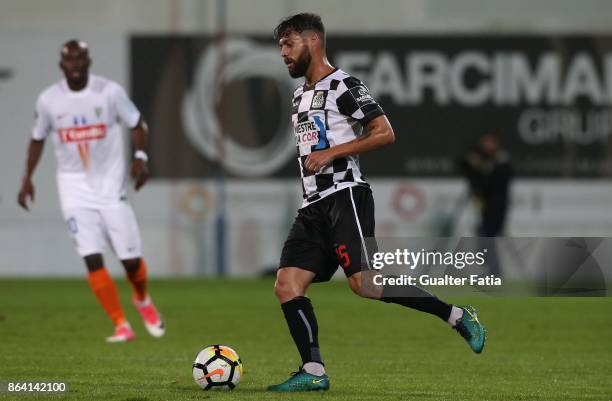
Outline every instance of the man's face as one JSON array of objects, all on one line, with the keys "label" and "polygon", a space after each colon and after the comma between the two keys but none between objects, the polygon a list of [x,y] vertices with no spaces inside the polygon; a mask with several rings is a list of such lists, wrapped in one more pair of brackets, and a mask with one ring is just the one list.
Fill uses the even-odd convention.
[{"label": "man's face", "polygon": [[72,83],[79,83],[84,81],[87,77],[90,64],[90,60],[87,49],[77,46],[67,46],[62,49],[61,54],[60,66],[67,80]]},{"label": "man's face", "polygon": [[311,62],[311,57],[310,50],[302,35],[296,32],[290,32],[282,37],[279,41],[279,46],[282,58],[287,66],[289,73],[292,78],[298,78],[304,76]]},{"label": "man's face", "polygon": [[499,148],[499,142],[496,136],[491,134],[487,134],[481,138],[480,145],[481,149],[486,155],[491,156],[495,155]]}]

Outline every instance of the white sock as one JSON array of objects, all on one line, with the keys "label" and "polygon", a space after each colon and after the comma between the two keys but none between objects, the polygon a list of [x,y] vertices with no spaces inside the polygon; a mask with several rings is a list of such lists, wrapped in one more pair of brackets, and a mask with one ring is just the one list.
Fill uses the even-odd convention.
[{"label": "white sock", "polygon": [[321,376],[325,374],[325,369],[323,365],[317,362],[309,362],[304,364],[302,369],[307,373],[317,376]]},{"label": "white sock", "polygon": [[450,325],[454,327],[456,324],[457,320],[461,319],[463,315],[463,311],[462,309],[455,306],[452,306],[451,314],[450,315],[447,321]]}]

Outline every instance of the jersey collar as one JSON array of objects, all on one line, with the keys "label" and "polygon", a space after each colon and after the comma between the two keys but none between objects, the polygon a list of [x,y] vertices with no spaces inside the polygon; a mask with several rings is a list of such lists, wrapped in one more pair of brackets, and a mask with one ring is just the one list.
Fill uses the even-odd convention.
[{"label": "jersey collar", "polygon": [[321,78],[313,84],[311,85],[307,85],[305,82],[303,85],[303,91],[305,92],[311,90],[313,90],[316,86],[317,84],[330,76],[335,73],[339,69],[336,67],[334,67],[333,70]]}]

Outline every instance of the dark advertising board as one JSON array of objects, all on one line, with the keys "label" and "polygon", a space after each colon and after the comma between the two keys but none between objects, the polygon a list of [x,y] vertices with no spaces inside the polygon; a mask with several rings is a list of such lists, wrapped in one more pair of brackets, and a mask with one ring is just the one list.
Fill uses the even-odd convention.
[{"label": "dark advertising board", "polygon": [[[361,160],[366,177],[441,177],[458,175],[456,160],[476,143],[482,134],[492,133],[498,136],[509,153],[517,176],[528,177],[610,177],[612,171],[612,36],[538,36],[451,35],[426,36],[329,36],[328,52],[331,63],[362,80],[382,106],[393,126],[397,139],[395,145],[364,155]],[[133,36],[131,43],[131,71],[132,95],[151,125],[151,168],[155,178],[208,177],[223,167],[228,175],[238,177],[293,177],[298,174],[295,156],[295,137],[290,122],[291,92],[301,81],[289,78],[276,45],[269,37],[230,37],[221,42],[208,37],[173,36]]]}]

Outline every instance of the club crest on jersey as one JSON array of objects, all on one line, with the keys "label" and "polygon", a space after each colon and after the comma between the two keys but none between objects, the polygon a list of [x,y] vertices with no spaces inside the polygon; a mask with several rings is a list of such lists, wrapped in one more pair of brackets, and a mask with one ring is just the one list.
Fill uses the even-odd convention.
[{"label": "club crest on jersey", "polygon": [[320,109],[324,108],[325,104],[326,97],[327,91],[315,91],[311,104],[311,109]]},{"label": "club crest on jersey", "polygon": [[95,109],[94,110],[97,118],[100,118],[101,115],[103,110],[103,107],[95,107]]}]

